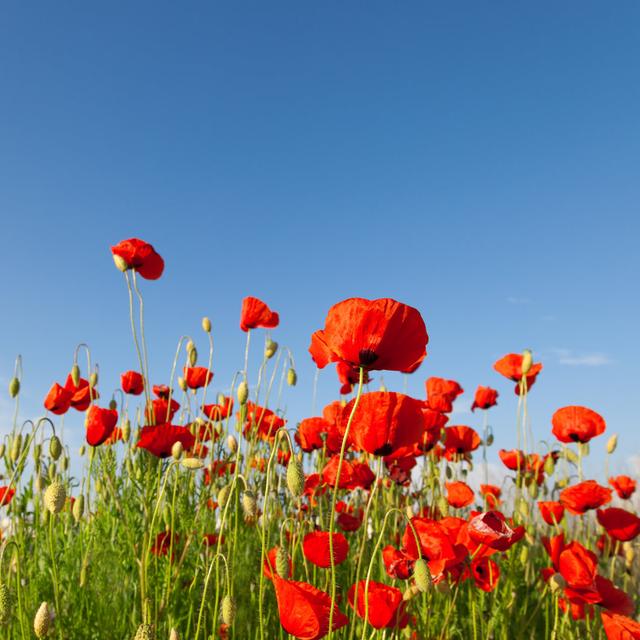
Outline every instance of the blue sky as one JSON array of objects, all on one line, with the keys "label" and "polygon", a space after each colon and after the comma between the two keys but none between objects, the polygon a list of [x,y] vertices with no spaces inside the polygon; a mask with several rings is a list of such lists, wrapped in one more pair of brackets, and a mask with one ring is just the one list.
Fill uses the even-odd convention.
[{"label": "blue sky", "polygon": [[[154,244],[168,264],[162,280],[144,285],[152,371],[156,380],[166,380],[178,337],[186,332],[198,336],[201,315],[211,316],[217,343],[214,388],[223,388],[242,363],[244,336],[237,327],[242,296],[262,296],[283,318],[274,338],[294,349],[301,385],[286,399],[292,421],[309,414],[313,370],[306,352],[311,332],[322,326],[328,307],[347,296],[393,297],[421,309],[431,338],[428,358],[408,386],[418,396],[429,374],[457,378],[467,391],[452,422],[480,425],[480,418],[464,413],[478,384],[496,386],[503,394],[492,418],[498,444],[514,446],[515,394],[491,367],[500,355],[530,347],[546,367],[530,398],[537,437],[548,437],[552,411],[565,404],[584,404],[601,412],[624,445],[615,460],[622,470],[627,458],[640,453],[637,395],[640,382],[637,339],[640,211],[640,84],[640,7],[636,2],[482,3],[192,2],[187,7],[165,2],[4,2],[0,11],[0,251],[3,309],[0,319],[0,377],[10,379],[16,353],[24,355],[24,415],[38,413],[49,385],[67,375],[75,344],[88,341],[101,368],[104,395],[117,384],[119,372],[136,364],[129,332],[126,291],[107,247],[126,237],[139,236]],[[321,375],[320,399],[329,402],[335,391],[334,373]],[[0,407],[5,431],[11,406],[5,392]],[[389,375],[388,384],[401,389],[401,381]]]}]

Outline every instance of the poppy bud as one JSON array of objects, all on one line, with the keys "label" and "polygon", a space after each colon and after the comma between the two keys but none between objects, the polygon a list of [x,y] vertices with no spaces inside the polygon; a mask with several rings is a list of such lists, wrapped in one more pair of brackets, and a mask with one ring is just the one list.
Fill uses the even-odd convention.
[{"label": "poppy bud", "polygon": [[66,499],[66,491],[63,485],[59,482],[55,481],[46,489],[44,497],[44,503],[47,510],[53,514],[57,514],[61,512],[64,506]]},{"label": "poppy bud", "polygon": [[181,638],[179,632],[174,628],[172,628],[170,632],[169,640],[181,640]]},{"label": "poppy bud", "polygon": [[97,371],[95,371],[90,375],[89,380],[89,385],[91,389],[95,388],[98,383],[98,375]]},{"label": "poppy bud", "polygon": [[489,434],[487,437],[486,442],[486,446],[490,446],[492,445],[494,441],[494,437],[493,434]]},{"label": "poppy bud", "polygon": [[402,599],[404,602],[408,602],[420,593],[419,588],[415,584],[410,586],[404,591],[402,595]]},{"label": "poppy bud", "polygon": [[69,457],[67,456],[63,456],[60,465],[63,471],[67,471],[69,466]]},{"label": "poppy bud", "polygon": [[123,441],[128,442],[130,438],[131,434],[131,423],[129,419],[128,418],[123,420],[121,430],[122,437]]},{"label": "poppy bud", "polygon": [[426,593],[431,585],[431,577],[427,562],[422,558],[418,558],[415,563],[413,573],[413,577],[420,592]]},{"label": "poppy bud", "polygon": [[51,438],[49,444],[49,454],[53,460],[58,460],[62,452],[62,446],[60,441],[58,437],[54,435]]},{"label": "poppy bud", "polygon": [[203,463],[201,459],[194,457],[189,457],[183,459],[181,463],[183,467],[184,467],[190,470],[195,470],[203,468]]},{"label": "poppy bud", "polygon": [[559,573],[554,573],[549,580],[549,585],[552,593],[557,593],[560,591],[565,589],[567,585],[565,578]]},{"label": "poppy bud", "polygon": [[568,478],[561,478],[557,480],[557,484],[559,488],[565,488],[568,484]]},{"label": "poppy bud", "polygon": [[115,265],[118,269],[119,270],[124,273],[125,272],[129,269],[129,267],[127,263],[123,258],[119,256],[114,254],[113,258]]},{"label": "poppy bud", "polygon": [[278,347],[278,343],[274,341],[269,338],[267,338],[265,345],[264,355],[266,359],[270,359],[274,356],[277,351]]},{"label": "poppy bud", "polygon": [[33,625],[35,634],[38,639],[44,638],[50,629],[52,616],[47,602],[42,602],[35,616]]},{"label": "poppy bud", "polygon": [[524,544],[521,548],[519,557],[521,565],[526,565],[528,559],[529,553],[529,547],[525,545]]},{"label": "poppy bud", "polygon": [[210,333],[212,329],[212,325],[210,319],[207,317],[203,317],[202,322],[202,328],[206,333]]},{"label": "poppy bud", "polygon": [[577,455],[573,450],[566,448],[563,453],[566,460],[574,464],[574,465],[578,465],[579,459]]},{"label": "poppy bud", "polygon": [[183,445],[181,441],[177,441],[172,445],[171,450],[171,454],[174,459],[175,460],[179,460],[181,457],[184,449]]},{"label": "poppy bud", "polygon": [[57,468],[55,463],[51,463],[49,466],[48,471],[49,480],[52,482],[55,480],[57,472]]},{"label": "poppy bud", "polygon": [[452,479],[453,475],[453,473],[451,467],[447,465],[445,468],[445,474],[447,479]]},{"label": "poppy bud", "polygon": [[283,547],[278,547],[276,553],[276,571],[279,576],[286,579],[288,577],[290,568],[288,555]]},{"label": "poppy bud", "polygon": [[73,383],[75,387],[78,387],[80,383],[81,375],[80,369],[76,362],[73,364],[71,371],[71,376]]},{"label": "poppy bud", "polygon": [[252,519],[257,516],[257,504],[256,499],[252,491],[246,490],[242,496],[242,506],[245,517]]},{"label": "poppy bud", "polygon": [[607,442],[606,446],[606,450],[608,454],[612,454],[616,449],[617,445],[617,434],[613,434],[609,439]]},{"label": "poppy bud", "polygon": [[134,640],[156,640],[156,636],[155,631],[153,626],[148,624],[143,624],[138,627]]},{"label": "poppy bud", "polygon": [[303,471],[299,463],[292,457],[287,466],[286,477],[287,485],[291,494],[295,497],[301,496],[304,491],[304,486],[305,480]]},{"label": "poppy bud", "polygon": [[38,443],[34,446],[33,453],[33,457],[34,461],[37,466],[39,465],[41,460],[42,446]]},{"label": "poppy bud", "polygon": [[535,500],[537,498],[538,494],[538,487],[537,483],[535,481],[528,483],[528,492],[531,497]]},{"label": "poppy bud", "polygon": [[413,507],[410,505],[406,505],[405,510],[406,515],[408,519],[409,519],[413,518],[415,514],[414,515]]},{"label": "poppy bud", "polygon": [[76,522],[79,522],[84,514],[85,502],[84,495],[80,494],[76,499],[73,505],[72,514]]},{"label": "poppy bud", "polygon": [[197,362],[198,354],[197,350],[195,346],[194,346],[189,350],[188,354],[190,366],[193,367],[195,366]]},{"label": "poppy bud", "polygon": [[623,547],[625,558],[625,565],[629,570],[633,566],[633,562],[635,557],[635,552],[633,546],[630,542],[624,542]]},{"label": "poppy bud", "polygon": [[4,457],[6,451],[6,447],[4,443],[0,443],[0,458]]},{"label": "poppy bud", "polygon": [[227,436],[227,446],[230,451],[234,454],[237,452],[238,448],[238,443],[236,438],[231,434]]},{"label": "poppy bud", "polygon": [[188,386],[184,378],[179,376],[178,381],[178,385],[183,392],[187,392],[188,388]]},{"label": "poppy bud", "polygon": [[111,410],[117,410],[117,403],[115,399],[113,398],[112,398],[109,403],[108,408]]},{"label": "poppy bud", "polygon": [[525,349],[522,354],[522,359],[521,372],[522,376],[526,376],[526,375],[530,370],[532,366],[533,362],[533,358],[531,350]]},{"label": "poppy bud", "polygon": [[229,595],[225,595],[222,601],[221,610],[221,618],[223,623],[230,626],[232,625],[235,619],[236,611],[236,604],[234,599]]},{"label": "poppy bud", "polygon": [[11,594],[6,584],[0,582],[0,626],[4,625],[10,620],[12,612],[12,603]]},{"label": "poppy bud", "polygon": [[238,400],[241,405],[245,405],[248,399],[249,390],[247,382],[243,380],[239,384],[237,390],[237,396]]},{"label": "poppy bud", "polygon": [[9,387],[9,391],[11,398],[15,398],[19,393],[20,389],[20,382],[18,378],[17,377],[13,377],[10,382]]},{"label": "poppy bud", "polygon": [[529,515],[529,508],[527,502],[524,498],[521,498],[518,503],[518,511],[522,517],[526,519]]},{"label": "poppy bud", "polygon": [[218,492],[217,497],[217,501],[220,507],[224,508],[226,505],[230,495],[231,489],[230,485],[224,485]]},{"label": "poppy bud", "polygon": [[294,368],[290,367],[287,372],[287,382],[288,386],[295,386],[297,382],[297,374]]},{"label": "poppy bud", "polygon": [[544,465],[544,469],[545,473],[549,476],[553,475],[553,474],[555,470],[555,463],[553,458],[550,454],[545,461]]},{"label": "poppy bud", "polygon": [[10,454],[11,462],[16,463],[20,457],[22,445],[22,438],[21,434],[16,434],[13,439]]},{"label": "poppy bud", "polygon": [[37,492],[40,493],[45,487],[46,482],[42,475],[37,474],[35,478],[35,482],[34,485]]}]

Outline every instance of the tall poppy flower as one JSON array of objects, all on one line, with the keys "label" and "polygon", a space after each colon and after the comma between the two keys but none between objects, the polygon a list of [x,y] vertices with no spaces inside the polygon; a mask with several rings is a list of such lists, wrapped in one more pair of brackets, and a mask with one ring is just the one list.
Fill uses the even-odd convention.
[{"label": "tall poppy flower", "polygon": [[476,431],[470,427],[462,425],[445,427],[445,439],[444,443],[445,449],[445,455],[449,461],[458,456],[465,456],[479,447],[481,440]]},{"label": "tall poppy flower", "polygon": [[118,411],[92,405],[88,410],[85,418],[86,436],[87,443],[92,446],[98,446],[106,441],[111,435],[116,426],[118,418]]},{"label": "tall poppy flower", "polygon": [[640,640],[640,623],[629,617],[605,611],[601,611],[601,617],[607,640]]},{"label": "tall poppy flower", "polygon": [[5,506],[10,504],[15,494],[15,488],[8,486],[2,486],[0,489],[0,506]]},{"label": "tall poppy flower", "polygon": [[524,470],[526,465],[526,456],[521,450],[508,450],[500,449],[498,454],[505,467],[511,470]]},{"label": "tall poppy flower", "polygon": [[[313,564],[322,568],[329,568],[331,564],[330,543],[329,532],[319,531],[315,531],[306,534],[303,540],[303,552],[305,557]],[[333,545],[334,565],[340,564],[346,559],[349,549],[349,543],[343,534],[339,533],[333,533]]]},{"label": "tall poppy flower", "polygon": [[75,383],[70,373],[67,377],[65,384],[65,389],[69,390],[72,394],[70,406],[78,411],[83,412],[87,410],[93,400],[97,399],[99,395],[96,389],[90,386],[88,379],[80,378],[77,386]]},{"label": "tall poppy flower", "polygon": [[599,602],[602,598],[597,589],[595,581],[598,567],[598,562],[595,554],[583,547],[580,543],[573,541],[563,549],[560,555],[558,565],[559,571],[566,582],[565,594],[569,599],[576,598],[591,604]]},{"label": "tall poppy flower", "polygon": [[537,504],[541,515],[544,521],[549,525],[558,525],[564,516],[564,507],[562,503],[555,501],[538,501]]},{"label": "tall poppy flower", "polygon": [[435,377],[431,377],[426,380],[427,405],[430,409],[444,413],[450,413],[453,409],[453,403],[458,396],[464,391],[457,381]]},{"label": "tall poppy flower", "polygon": [[159,397],[151,401],[151,407],[147,407],[146,413],[149,424],[164,424],[170,422],[180,407],[180,404],[173,398],[171,398],[169,403],[168,397]]},{"label": "tall poppy flower", "polygon": [[620,508],[613,507],[605,509],[598,509],[597,516],[598,521],[612,538],[624,542],[632,540],[640,534],[640,519],[635,514]]},{"label": "tall poppy flower", "polygon": [[500,574],[500,569],[496,562],[485,556],[474,559],[471,564],[471,572],[475,583],[477,587],[486,592],[490,592],[494,590],[499,580]]},{"label": "tall poppy flower", "polygon": [[117,267],[123,271],[130,269],[137,271],[143,278],[151,280],[156,280],[162,275],[164,268],[164,261],[160,255],[156,252],[152,245],[136,238],[124,240],[111,248],[112,253]]},{"label": "tall poppy flower", "polygon": [[447,492],[447,500],[450,505],[455,508],[462,508],[471,504],[474,499],[474,492],[466,483],[459,481],[454,482],[446,482],[445,484]]},{"label": "tall poppy flower", "polygon": [[480,484],[480,493],[484,498],[489,509],[495,509],[501,504],[500,498],[502,494],[502,491],[500,487],[494,485],[484,484]]},{"label": "tall poppy flower", "polygon": [[344,362],[357,369],[374,370],[414,371],[425,357],[428,337],[423,319],[416,309],[388,298],[374,300],[351,298],[331,306],[325,322],[325,328],[313,333],[309,350],[314,361],[319,368],[323,368],[331,362]]},{"label": "tall poppy flower", "polygon": [[233,410],[234,403],[232,397],[219,396],[217,403],[202,406],[203,413],[212,421],[221,421],[229,417]]},{"label": "tall poppy flower", "polygon": [[503,376],[517,383],[514,391],[518,394],[520,393],[520,382],[524,378],[528,390],[532,387],[543,367],[542,363],[533,363],[527,373],[523,376],[523,354],[511,354],[505,356],[494,363],[494,369]]},{"label": "tall poppy flower", "polygon": [[187,385],[191,389],[198,389],[209,385],[213,377],[213,373],[205,367],[197,366],[195,367],[184,367],[183,371],[184,375],[184,379]]},{"label": "tall poppy flower", "polygon": [[596,509],[610,502],[612,490],[599,485],[595,480],[589,480],[566,488],[561,491],[559,495],[559,500],[569,512],[575,515],[581,515],[589,510]]},{"label": "tall poppy flower", "polygon": [[513,529],[507,524],[505,517],[500,511],[489,511],[475,516],[469,521],[467,529],[470,539],[479,544],[483,544],[493,549],[500,551],[505,551],[524,536],[524,527],[520,526]]},{"label": "tall poppy flower", "polygon": [[246,407],[246,418],[243,433],[245,437],[249,437],[255,432],[261,439],[272,441],[279,429],[285,426],[286,421],[269,409],[258,405],[252,402],[247,402]]},{"label": "tall poppy flower", "polygon": [[121,386],[124,393],[137,396],[142,394],[144,390],[144,383],[142,375],[138,372],[130,370],[121,374]]},{"label": "tall poppy flower", "polygon": [[279,322],[279,314],[273,311],[262,301],[257,298],[249,296],[243,299],[241,311],[240,326],[241,330],[245,332],[257,328],[274,328],[278,326]]},{"label": "tall poppy flower", "polygon": [[[376,455],[385,456],[389,455],[399,448],[416,444],[420,439],[424,430],[424,420],[422,410],[423,403],[406,395],[394,392],[377,391],[363,394],[353,416],[349,434],[350,439],[357,449]],[[344,434],[355,405],[355,398],[343,409],[338,425],[340,432]]]},{"label": "tall poppy flower", "polygon": [[[370,581],[367,586],[366,580],[362,580],[350,587],[348,594],[349,603],[359,617],[364,619],[367,615],[366,621],[376,629],[389,628],[404,628],[408,623],[408,617],[405,612],[405,604],[400,589],[381,583]],[[357,590],[357,603],[355,602]]]},{"label": "tall poppy flower", "polygon": [[621,475],[619,476],[609,478],[608,482],[613,487],[620,499],[629,499],[635,491],[636,487],[636,481],[625,475]]},{"label": "tall poppy flower", "polygon": [[[280,622],[285,631],[299,640],[318,640],[326,635],[329,631],[329,623],[332,607],[332,603],[330,595],[305,582],[290,581],[273,574],[272,578],[275,590],[279,614]],[[332,626],[334,631],[345,626],[349,620],[334,603],[333,607]]]},{"label": "tall poppy flower", "polygon": [[396,579],[407,580],[411,577],[416,560],[411,558],[402,551],[390,545],[383,547],[382,554],[383,560],[388,577]]},{"label": "tall poppy flower", "polygon": [[552,417],[552,434],[561,442],[566,443],[577,442],[584,443],[589,442],[592,438],[601,434],[605,431],[606,425],[604,419],[597,413],[589,408],[578,406],[568,406],[560,409],[555,412]]},{"label": "tall poppy flower", "polygon": [[141,429],[141,434],[136,447],[145,449],[150,453],[156,457],[165,458],[170,456],[173,445],[177,442],[181,442],[186,451],[192,449],[195,442],[195,438],[188,428],[169,424],[162,424],[155,426],[146,426]]},{"label": "tall poppy flower", "polygon": [[476,391],[473,403],[471,407],[471,411],[474,412],[476,408],[486,410],[496,405],[497,405],[497,397],[499,396],[498,391],[489,387],[479,386]]},{"label": "tall poppy flower", "polygon": [[47,394],[44,401],[44,408],[56,415],[61,415],[65,413],[70,409],[73,393],[69,390],[56,383],[54,383]]},{"label": "tall poppy flower", "polygon": [[328,421],[321,417],[304,418],[299,424],[295,436],[295,440],[303,451],[308,453],[314,450],[318,450],[323,448],[327,433],[331,425]]}]

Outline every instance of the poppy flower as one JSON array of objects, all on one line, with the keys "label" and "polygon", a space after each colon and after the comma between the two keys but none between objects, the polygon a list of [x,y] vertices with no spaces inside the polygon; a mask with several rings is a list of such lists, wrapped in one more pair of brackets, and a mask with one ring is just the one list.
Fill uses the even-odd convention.
[{"label": "poppy flower", "polygon": [[71,375],[69,374],[65,383],[65,389],[69,390],[72,394],[70,406],[75,409],[82,412],[86,411],[90,405],[92,401],[99,397],[98,392],[90,386],[88,379],[80,378],[77,387],[75,384]]},{"label": "poppy flower", "polygon": [[505,551],[524,536],[524,527],[520,526],[513,529],[506,523],[505,515],[498,511],[490,511],[474,516],[469,522],[467,529],[470,539],[479,544],[483,544],[493,549],[500,551]]},{"label": "poppy flower", "polygon": [[168,398],[159,397],[151,401],[151,411],[148,406],[146,413],[148,423],[151,424],[158,425],[167,423],[171,421],[180,407],[180,404],[171,397],[170,404]]},{"label": "poppy flower", "polygon": [[156,252],[152,245],[136,238],[124,240],[110,248],[119,269],[123,270],[132,269],[138,272],[143,278],[151,280],[156,280],[162,275],[164,268],[164,261],[160,255]]},{"label": "poppy flower", "polygon": [[195,367],[184,367],[183,372],[185,382],[190,389],[194,389],[202,388],[209,385],[213,377],[213,373],[205,367],[197,366]]},{"label": "poppy flower", "polygon": [[181,442],[185,450],[190,450],[193,446],[195,442],[195,438],[188,428],[174,425],[167,423],[155,426],[146,426],[142,428],[139,440],[137,444],[137,448],[143,448],[156,457],[165,458],[170,456],[173,445],[177,442]]},{"label": "poppy flower", "polygon": [[471,572],[475,583],[477,587],[486,592],[490,592],[494,590],[497,585],[500,575],[500,570],[497,563],[485,556],[474,559],[471,564]]},{"label": "poppy flower", "polygon": [[632,540],[640,533],[640,519],[635,514],[620,508],[611,507],[606,509],[598,509],[597,516],[598,521],[612,538],[624,542]]},{"label": "poppy flower", "polygon": [[[339,361],[336,366],[336,372],[341,386],[339,391],[341,395],[346,395],[352,392],[354,385],[359,384],[359,368],[350,365],[343,361]],[[364,372],[363,377],[363,384],[367,384],[371,381],[368,372]]]},{"label": "poppy flower", "polygon": [[171,390],[168,385],[153,385],[152,390],[157,397],[161,399],[168,399],[170,394],[171,394]]},{"label": "poppy flower", "polygon": [[322,481],[334,488],[337,482],[339,488],[347,488],[351,487],[354,478],[353,465],[349,460],[343,459],[342,464],[340,467],[340,477],[338,478],[339,455],[334,455],[325,465],[321,473]]},{"label": "poppy flower", "polygon": [[308,453],[314,450],[320,450],[323,448],[327,433],[331,425],[328,421],[321,417],[304,418],[299,424],[294,437],[297,443],[303,451]]},{"label": "poppy flower", "polygon": [[204,476],[203,481],[205,485],[209,485],[214,477],[221,477],[234,474],[235,470],[235,462],[230,462],[223,460],[213,460],[208,466],[204,468]]},{"label": "poppy flower", "polygon": [[111,446],[124,439],[124,437],[122,429],[116,426],[111,433],[111,435],[105,440],[103,444],[107,446]]},{"label": "poppy flower", "polygon": [[498,453],[501,460],[506,467],[511,470],[524,470],[526,465],[526,456],[521,450],[508,450],[501,449]]},{"label": "poppy flower", "polygon": [[116,410],[107,409],[92,405],[88,410],[85,418],[86,438],[88,444],[92,446],[98,446],[106,441],[111,435],[116,426],[118,418],[118,414]]},{"label": "poppy flower", "polygon": [[544,521],[549,525],[558,525],[564,516],[564,507],[562,503],[555,501],[538,501],[537,504],[541,515]]},{"label": "poppy flower", "polygon": [[71,405],[71,400],[73,396],[72,392],[57,383],[54,383],[47,394],[44,401],[44,408],[56,415],[61,415],[67,412]]},{"label": "poppy flower", "polygon": [[313,333],[309,350],[314,361],[319,368],[323,368],[331,362],[344,362],[356,369],[375,370],[414,371],[425,357],[428,336],[423,319],[416,309],[388,298],[372,300],[360,298],[350,298],[331,307],[325,322],[325,328]]},{"label": "poppy flower", "polygon": [[640,623],[629,617],[605,611],[601,611],[601,615],[602,623],[606,634],[607,640],[640,640]]},{"label": "poppy flower", "polygon": [[360,510],[354,515],[347,512],[343,512],[339,513],[336,520],[338,525],[343,531],[348,532],[357,531],[362,524],[364,513]]},{"label": "poppy flower", "polygon": [[220,396],[217,403],[202,406],[202,411],[210,420],[217,421],[221,421],[229,417],[233,410],[234,405],[233,398],[229,397]]},{"label": "poppy flower", "polygon": [[566,581],[565,594],[569,599],[578,599],[591,604],[599,602],[602,598],[596,587],[595,581],[598,565],[597,557],[594,553],[583,547],[580,543],[573,541],[563,549],[559,556],[558,566],[559,572]]},{"label": "poppy flower", "polygon": [[458,396],[463,393],[463,389],[456,381],[435,377],[431,377],[426,380],[427,404],[428,408],[443,413],[450,413],[453,409],[453,403]]},{"label": "poppy flower", "polygon": [[362,488],[364,490],[368,490],[375,480],[375,475],[368,464],[365,462],[354,461],[352,464],[351,479],[347,488],[350,489]]},{"label": "poppy flower", "polygon": [[501,502],[500,499],[502,492],[501,488],[494,485],[490,485],[480,484],[480,493],[484,498],[489,509],[494,509],[499,506]]},{"label": "poppy flower", "polygon": [[416,560],[411,558],[402,551],[390,545],[386,545],[382,551],[383,560],[387,574],[392,578],[396,579],[407,580],[411,577]]},{"label": "poppy flower", "polygon": [[246,416],[245,425],[243,431],[244,436],[248,438],[255,433],[262,439],[272,441],[279,429],[285,426],[286,421],[269,409],[259,406],[252,402],[247,402],[246,407]]},{"label": "poppy flower", "polygon": [[[263,568],[263,573],[266,578],[271,580],[274,574],[277,576],[276,565],[277,556],[279,547],[275,546],[266,553]],[[290,579],[293,574],[293,566],[291,558],[287,553],[288,568],[286,576],[280,576],[281,578]]]},{"label": "poppy flower", "polygon": [[278,326],[279,322],[279,314],[273,311],[263,302],[257,298],[253,297],[245,297],[242,303],[240,325],[242,331],[247,332],[251,329],[260,328],[274,328]]},{"label": "poppy flower", "polygon": [[10,504],[15,494],[15,488],[7,486],[2,486],[0,489],[0,506],[5,506]]},{"label": "poppy flower", "polygon": [[219,541],[223,545],[225,540],[224,536],[220,536],[215,533],[210,533],[208,534],[204,534],[202,538],[203,544],[208,547],[212,547],[217,545]]},{"label": "poppy flower", "polygon": [[584,443],[588,442],[594,437],[603,433],[606,427],[604,419],[600,415],[594,411],[585,407],[577,406],[568,406],[560,409],[555,412],[552,417],[552,432],[559,441],[565,443],[577,442]]},{"label": "poppy flower", "polygon": [[[420,439],[424,430],[424,420],[422,412],[422,402],[400,393],[380,391],[363,394],[351,421],[349,436],[357,449],[379,456],[387,456],[399,448],[416,444]],[[343,410],[338,425],[339,431],[344,434],[357,399],[353,399]]]},{"label": "poppy flower", "polygon": [[[404,628],[408,623],[408,617],[405,612],[406,603],[403,601],[402,592],[395,587],[372,581],[362,580],[350,587],[348,594],[348,602],[359,617],[364,619],[366,611],[367,620],[375,629],[390,628]],[[357,589],[357,603],[355,602]]]},{"label": "poppy flower", "polygon": [[176,548],[179,542],[179,538],[178,534],[172,534],[168,531],[162,531],[164,532],[158,533],[150,550],[155,556],[166,556],[173,547],[173,552],[171,560],[173,561],[173,556],[175,553]]},{"label": "poppy flower", "polygon": [[[315,531],[306,534],[303,540],[303,552],[306,558],[313,564],[322,568],[329,568],[331,565],[330,542],[329,533],[322,531]],[[346,559],[349,549],[349,543],[343,534],[339,533],[333,533],[333,545],[334,565],[340,564]]]},{"label": "poppy flower", "polygon": [[121,386],[124,393],[137,396],[142,394],[144,390],[144,381],[142,375],[135,371],[130,370],[121,374]]},{"label": "poppy flower", "polygon": [[470,427],[462,425],[445,427],[445,439],[444,443],[445,449],[445,455],[449,461],[458,457],[464,456],[478,448],[481,442],[480,438],[476,431]]},{"label": "poppy flower", "polygon": [[[520,382],[523,377],[522,367],[523,363],[523,354],[509,354],[494,363],[494,369],[503,376],[515,382]],[[540,363],[533,363],[524,377],[529,388],[533,383],[544,366]]]},{"label": "poppy flower", "polygon": [[595,480],[588,480],[562,490],[559,495],[559,500],[569,512],[575,515],[581,515],[589,510],[596,509],[610,502],[612,491],[600,485]]},{"label": "poppy flower", "polygon": [[499,395],[497,390],[487,387],[479,386],[476,391],[473,403],[471,407],[471,411],[474,412],[476,408],[486,410],[496,405],[497,405],[497,398]]},{"label": "poppy flower", "polygon": [[447,500],[450,506],[457,508],[462,508],[471,504],[474,499],[474,492],[466,483],[459,481],[454,482],[446,482],[445,484],[447,492]]},{"label": "poppy flower", "polygon": [[629,499],[635,491],[636,487],[636,481],[625,475],[621,475],[619,476],[609,478],[608,482],[613,487],[620,499]]},{"label": "poppy flower", "polygon": [[624,615],[630,615],[635,611],[635,606],[633,601],[626,592],[618,588],[609,580],[597,574],[595,580],[597,590],[601,597],[601,599],[597,604],[602,607],[613,613]]},{"label": "poppy flower", "polygon": [[[326,635],[329,631],[329,621],[332,608],[332,603],[330,595],[305,582],[285,580],[274,574],[273,579],[279,614],[280,622],[285,631],[299,640],[318,640]],[[350,622],[334,603],[333,608],[332,626],[334,631],[343,627]]]}]

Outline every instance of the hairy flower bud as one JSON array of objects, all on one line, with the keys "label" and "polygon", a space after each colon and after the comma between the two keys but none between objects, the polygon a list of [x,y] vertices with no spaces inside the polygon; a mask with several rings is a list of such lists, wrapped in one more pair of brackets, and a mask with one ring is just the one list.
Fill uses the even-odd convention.
[{"label": "hairy flower bud", "polygon": [[128,442],[131,436],[131,421],[127,418],[123,420],[121,428],[122,437],[123,441]]},{"label": "hairy flower bud", "polygon": [[83,494],[80,494],[76,499],[73,505],[72,513],[75,521],[78,523],[84,514],[85,504],[85,499]]},{"label": "hairy flower bud", "polygon": [[211,320],[207,317],[203,317],[202,322],[202,329],[207,333],[211,333],[212,327]]},{"label": "hairy flower bud", "polygon": [[415,563],[413,572],[413,576],[415,583],[419,590],[423,593],[427,592],[431,584],[431,577],[427,562],[422,558],[418,558]]},{"label": "hairy flower bud", "polygon": [[288,386],[295,386],[297,383],[297,374],[294,368],[290,367],[287,372],[287,382]]},{"label": "hairy flower bud", "polygon": [[279,576],[286,579],[289,575],[289,558],[287,553],[283,547],[279,546],[276,552],[276,571]]},{"label": "hairy flower bud", "polygon": [[224,485],[218,492],[217,497],[217,501],[220,507],[223,508],[225,507],[230,495],[231,489],[231,485]]},{"label": "hairy flower bud", "polygon": [[229,595],[225,595],[222,601],[221,608],[221,618],[223,623],[230,626],[232,625],[235,619],[236,611],[236,605],[235,601],[233,597]]},{"label": "hairy flower bud", "polygon": [[243,493],[241,502],[243,510],[245,517],[252,519],[257,518],[257,502],[253,492],[247,490]]},{"label": "hairy flower bud", "polygon": [[22,446],[22,435],[18,433],[14,437],[12,441],[10,453],[10,457],[12,462],[16,463],[20,457]]},{"label": "hairy flower bud", "polygon": [[248,399],[249,391],[247,382],[243,380],[239,384],[237,390],[237,399],[241,405],[245,405]]},{"label": "hairy flower bud", "polygon": [[179,377],[178,380],[178,385],[183,392],[187,392],[188,388],[186,381],[183,377]]},{"label": "hairy flower bud", "polygon": [[235,454],[238,450],[238,442],[236,438],[231,434],[227,436],[227,446],[231,453]]},{"label": "hairy flower bud", "polygon": [[274,356],[277,351],[278,347],[278,343],[267,337],[265,345],[264,355],[266,359],[270,359]]},{"label": "hairy flower bud", "polygon": [[20,382],[18,378],[17,377],[13,377],[10,382],[9,385],[9,391],[11,398],[15,398],[19,393],[20,389]]},{"label": "hairy flower bud", "polygon": [[181,640],[181,637],[178,631],[174,628],[172,628],[170,632],[169,640]]},{"label": "hairy flower bud", "polygon": [[182,460],[181,463],[184,468],[191,470],[195,470],[200,469],[204,466],[202,460],[198,458],[194,457],[187,457]]},{"label": "hairy flower bud", "polygon": [[153,626],[148,624],[143,624],[138,627],[134,640],[156,640],[156,636],[155,631]]},{"label": "hairy flower bud", "polygon": [[12,601],[11,594],[7,585],[1,582],[0,583],[0,626],[4,625],[8,623],[11,617],[12,613]]},{"label": "hairy flower bud", "polygon": [[77,363],[74,363],[71,370],[71,376],[73,383],[75,387],[78,387],[80,383],[81,375],[80,369]]},{"label": "hairy flower bud", "polygon": [[617,445],[617,438],[618,440],[617,434],[613,434],[609,439],[607,442],[606,446],[606,450],[608,454],[612,454],[616,449]]},{"label": "hairy flower bud", "polygon": [[47,602],[42,602],[35,616],[33,625],[35,634],[38,639],[44,638],[49,631],[51,624],[51,612]]},{"label": "hairy flower bud", "polygon": [[123,258],[119,256],[114,254],[113,257],[114,262],[116,267],[122,272],[126,272],[129,268],[129,267],[127,263]]},{"label": "hairy flower bud", "polygon": [[528,349],[525,349],[522,354],[522,361],[521,370],[522,376],[526,376],[526,375],[530,370],[532,366],[533,362],[533,358],[532,351]]},{"label": "hairy flower bud", "polygon": [[174,460],[180,460],[181,457],[183,453],[184,448],[182,443],[181,441],[177,441],[172,445],[171,450],[171,454]]},{"label": "hairy flower bud", "polygon": [[549,582],[549,586],[552,593],[556,593],[560,591],[565,589],[567,585],[565,578],[559,573],[555,573],[550,577]]},{"label": "hairy flower bud", "polygon": [[53,435],[50,440],[49,445],[49,454],[53,460],[58,460],[62,452],[62,444],[57,436]]},{"label": "hairy flower bud", "polygon": [[304,491],[304,486],[305,480],[303,471],[301,466],[293,456],[287,465],[286,478],[288,489],[295,498],[301,496]]},{"label": "hairy flower bud", "polygon": [[45,492],[44,499],[44,503],[47,510],[53,514],[57,514],[61,512],[64,506],[66,499],[66,491],[62,483],[56,481],[49,485],[49,486]]},{"label": "hairy flower bud", "polygon": [[90,375],[89,380],[89,385],[92,389],[96,387],[98,383],[98,379],[99,379],[97,371],[95,371]]}]

